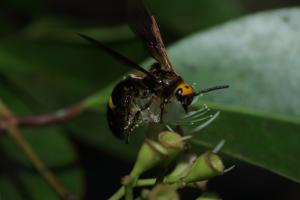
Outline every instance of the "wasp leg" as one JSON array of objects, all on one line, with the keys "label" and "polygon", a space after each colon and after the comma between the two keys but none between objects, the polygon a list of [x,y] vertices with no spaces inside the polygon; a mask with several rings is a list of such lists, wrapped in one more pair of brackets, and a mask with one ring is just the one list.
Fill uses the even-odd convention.
[{"label": "wasp leg", "polygon": [[[139,116],[140,118],[141,112],[141,111],[146,110],[152,103],[151,99],[149,102],[144,105],[141,109],[134,114],[131,124],[130,122],[130,125],[128,120],[127,123],[126,129],[128,130],[125,134],[125,139],[127,145],[129,142],[129,137],[131,133],[135,127],[136,125],[137,127]],[[129,112],[129,116],[131,115]]]},{"label": "wasp leg", "polygon": [[137,123],[141,113],[141,111],[137,111],[134,116],[132,121],[131,124],[127,125],[127,128],[128,130],[125,135],[126,139],[126,144],[130,143],[129,142],[129,137],[131,133],[135,127],[136,125],[137,127]]},{"label": "wasp leg", "polygon": [[166,99],[163,99],[161,104],[160,105],[160,122],[163,123],[164,123],[163,117],[165,106]]},{"label": "wasp leg", "polygon": [[146,103],[143,107],[142,106],[140,110],[136,112],[133,118],[131,125],[128,126],[129,131],[130,130],[134,128],[134,125],[135,127],[141,114],[141,111],[143,111],[147,109],[152,103],[151,99],[148,103]]},{"label": "wasp leg", "polygon": [[140,111],[143,111],[147,109],[151,106],[152,102],[152,100],[150,100],[150,101],[141,107]]},{"label": "wasp leg", "polygon": [[152,133],[158,131],[156,130],[157,128],[157,124],[153,123],[155,122],[150,122],[148,125],[147,131],[146,134],[146,138],[149,139],[154,139],[153,135],[155,135]]},{"label": "wasp leg", "polygon": [[163,99],[163,101],[160,105],[160,122],[163,123],[164,123],[163,114],[164,114],[165,106],[165,102]]}]

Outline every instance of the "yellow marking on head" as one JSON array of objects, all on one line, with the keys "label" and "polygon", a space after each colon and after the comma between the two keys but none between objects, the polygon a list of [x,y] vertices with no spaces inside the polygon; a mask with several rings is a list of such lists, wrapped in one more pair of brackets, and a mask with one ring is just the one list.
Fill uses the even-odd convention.
[{"label": "yellow marking on head", "polygon": [[193,93],[194,93],[194,91],[192,87],[188,85],[183,82],[182,82],[177,86],[175,91],[178,91],[176,90],[181,89],[182,91],[181,96],[184,96],[189,95]]},{"label": "yellow marking on head", "polygon": [[109,108],[114,109],[116,107],[114,103],[113,102],[111,95],[109,98],[108,104]]}]

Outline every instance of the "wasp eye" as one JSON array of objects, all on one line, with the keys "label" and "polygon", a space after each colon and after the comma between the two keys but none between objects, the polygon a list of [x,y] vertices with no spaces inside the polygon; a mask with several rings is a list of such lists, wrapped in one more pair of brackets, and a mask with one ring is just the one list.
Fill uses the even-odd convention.
[{"label": "wasp eye", "polygon": [[177,89],[175,93],[177,97],[178,96],[182,96],[180,95],[184,92],[183,91],[180,87],[179,89]]}]

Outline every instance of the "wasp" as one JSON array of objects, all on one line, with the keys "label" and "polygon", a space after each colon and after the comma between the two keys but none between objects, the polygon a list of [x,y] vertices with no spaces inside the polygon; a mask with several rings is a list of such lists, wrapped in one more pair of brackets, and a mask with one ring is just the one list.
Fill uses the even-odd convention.
[{"label": "wasp", "polygon": [[135,128],[142,122],[148,123],[149,122],[159,123],[163,121],[166,105],[174,99],[180,102],[183,108],[186,112],[196,96],[215,90],[220,89],[227,88],[227,85],[216,86],[196,92],[193,87],[185,82],[181,76],[176,73],[167,55],[165,46],[163,42],[161,34],[154,16],[149,11],[141,0],[129,0],[129,25],[136,35],[140,37],[149,53],[157,61],[151,65],[149,70],[145,70],[144,68],[117,52],[107,47],[100,42],[86,35],[78,34],[83,38],[104,51],[116,59],[123,64],[138,71],[139,75],[130,74],[125,79],[120,81],[114,88],[108,101],[107,106],[107,119],[109,127],[114,135],[122,139],[126,139],[127,143],[130,135]]}]

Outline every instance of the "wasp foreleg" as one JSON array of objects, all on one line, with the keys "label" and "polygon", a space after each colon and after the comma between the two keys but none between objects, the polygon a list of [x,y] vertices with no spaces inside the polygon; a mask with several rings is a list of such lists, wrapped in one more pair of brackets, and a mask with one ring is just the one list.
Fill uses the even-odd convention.
[{"label": "wasp foreleg", "polygon": [[165,98],[163,98],[160,105],[160,122],[163,123],[164,123],[163,117],[166,104],[169,102],[169,99]]}]

